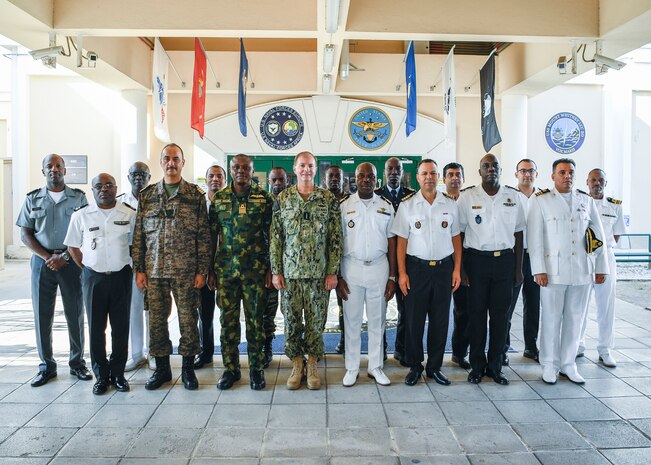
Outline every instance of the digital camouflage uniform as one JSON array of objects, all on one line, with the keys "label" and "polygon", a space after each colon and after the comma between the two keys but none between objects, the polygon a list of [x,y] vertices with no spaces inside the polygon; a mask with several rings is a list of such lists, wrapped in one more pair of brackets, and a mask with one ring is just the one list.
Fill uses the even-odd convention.
[{"label": "digital camouflage uniform", "polygon": [[295,185],[280,193],[274,205],[270,250],[272,273],[284,275],[286,287],[281,293],[281,308],[285,318],[285,353],[290,358],[302,355],[304,351],[310,355],[323,356],[323,340],[321,334],[327,314],[329,291],[325,290],[324,280],[326,275],[338,273],[342,252],[342,235],[339,204],[334,195],[326,189],[316,187],[305,202],[301,197]]},{"label": "digital camouflage uniform", "polygon": [[273,198],[256,184],[252,183],[249,195],[241,197],[235,195],[232,184],[215,194],[210,210],[210,224],[213,235],[217,240],[214,270],[217,278],[217,300],[220,311],[221,333],[220,337],[223,362],[226,370],[235,371],[239,370],[240,316],[240,302],[243,302],[246,327],[246,334],[249,362],[251,369],[263,370],[263,347],[265,336],[263,325],[263,315],[267,303],[265,283],[265,275],[269,268],[269,231],[271,223]]},{"label": "digital camouflage uniform", "polygon": [[141,190],[132,249],[134,271],[147,274],[148,284],[145,303],[150,313],[150,355],[162,358],[171,354],[172,350],[167,321],[171,312],[171,294],[177,306],[180,331],[179,355],[194,356],[201,350],[197,325],[198,319],[199,289],[194,288],[195,274],[207,274],[210,264],[210,233],[205,203],[205,193],[194,184],[181,180],[177,193],[168,198],[162,180]]}]

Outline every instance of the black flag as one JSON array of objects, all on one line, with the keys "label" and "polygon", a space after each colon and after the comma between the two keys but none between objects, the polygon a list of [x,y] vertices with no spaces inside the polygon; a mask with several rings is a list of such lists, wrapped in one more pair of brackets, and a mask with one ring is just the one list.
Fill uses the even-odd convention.
[{"label": "black flag", "polygon": [[481,107],[482,121],[481,119],[482,137],[483,145],[486,152],[490,151],[492,147],[501,142],[501,137],[496,122],[494,108],[495,65],[495,57],[493,53],[491,55],[480,71]]}]

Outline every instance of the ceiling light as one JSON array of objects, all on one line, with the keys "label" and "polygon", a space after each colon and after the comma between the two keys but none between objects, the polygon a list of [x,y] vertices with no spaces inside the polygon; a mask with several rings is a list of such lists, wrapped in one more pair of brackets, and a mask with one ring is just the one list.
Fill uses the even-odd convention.
[{"label": "ceiling light", "polygon": [[324,51],[323,70],[326,73],[331,73],[334,65],[334,54],[335,50],[334,45],[330,44],[326,44]]}]

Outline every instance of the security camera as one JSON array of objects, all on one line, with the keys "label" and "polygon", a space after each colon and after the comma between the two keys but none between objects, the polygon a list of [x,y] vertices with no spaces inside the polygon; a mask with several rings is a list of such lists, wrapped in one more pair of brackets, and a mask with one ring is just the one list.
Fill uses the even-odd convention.
[{"label": "security camera", "polygon": [[565,56],[560,56],[558,59],[557,66],[560,74],[562,75],[567,73],[567,57]]},{"label": "security camera", "polygon": [[87,53],[88,67],[91,68],[95,68],[97,64],[97,62],[99,58],[97,53],[92,51],[88,51]]},{"label": "security camera", "polygon": [[54,46],[48,48],[33,50],[28,53],[34,58],[32,59],[36,60],[55,57],[63,54],[64,50],[63,46]]},{"label": "security camera", "polygon": [[595,54],[593,58],[595,64],[599,67],[612,69],[617,70],[621,70],[627,63],[607,57],[599,54]]}]

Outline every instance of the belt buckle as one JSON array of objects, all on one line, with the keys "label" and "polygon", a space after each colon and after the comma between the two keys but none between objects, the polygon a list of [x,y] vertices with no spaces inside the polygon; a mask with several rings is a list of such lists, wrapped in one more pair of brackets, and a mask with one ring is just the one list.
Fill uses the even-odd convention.
[{"label": "belt buckle", "polygon": [[363,262],[364,266],[369,266],[371,265],[373,261],[371,260],[367,260]]},{"label": "belt buckle", "polygon": [[108,271],[103,274],[107,275],[110,275],[114,272],[110,271]]},{"label": "belt buckle", "polygon": [[502,253],[501,251],[494,251],[493,254],[494,257],[500,257]]},{"label": "belt buckle", "polygon": [[430,261],[429,261],[428,265],[431,267],[433,267],[437,265],[438,261],[434,260]]}]

